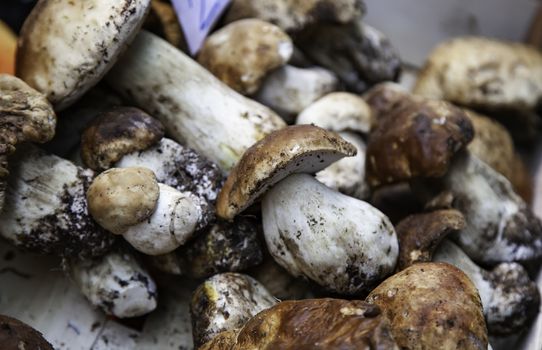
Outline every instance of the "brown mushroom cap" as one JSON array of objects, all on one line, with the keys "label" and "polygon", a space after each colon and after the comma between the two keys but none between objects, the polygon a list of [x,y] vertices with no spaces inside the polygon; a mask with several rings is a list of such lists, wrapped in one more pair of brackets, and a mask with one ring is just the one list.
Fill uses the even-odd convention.
[{"label": "brown mushroom cap", "polygon": [[257,19],[244,19],[229,24],[209,36],[198,55],[198,62],[222,81],[241,94],[253,94],[258,90],[267,74],[271,71],[287,63],[293,52],[293,45],[289,36],[278,27],[270,23]]},{"label": "brown mushroom cap", "polygon": [[383,316],[379,308],[361,301],[352,301],[336,299],[308,299],[297,301],[285,301],[259,313],[248,321],[238,333],[236,337],[228,337],[222,334],[214,343],[218,345],[204,349],[230,349],[234,350],[247,349],[341,349],[346,350],[353,349],[399,349],[391,335],[389,323]]},{"label": "brown mushroom cap", "polygon": [[396,230],[399,240],[400,249],[397,270],[402,270],[415,263],[424,262],[428,262],[432,260],[432,254],[439,244],[450,232],[460,230],[464,228],[466,224],[463,216],[458,210],[448,209],[431,212],[411,215],[404,219],[396,226]]},{"label": "brown mushroom cap", "polygon": [[130,107],[113,107],[93,120],[83,133],[81,143],[81,156],[86,166],[94,170],[103,170],[108,169],[118,161],[126,154],[144,150],[156,143],[164,136],[164,128],[160,121],[153,118],[138,108]]},{"label": "brown mushroom cap", "polygon": [[401,348],[414,350],[419,349],[469,349],[486,350],[488,345],[487,330],[480,297],[476,288],[469,278],[459,269],[446,263],[418,263],[390,277],[382,283],[369,294],[367,301],[378,305],[383,311],[384,316],[390,321],[394,339]]},{"label": "brown mushroom cap", "polygon": [[15,146],[21,142],[28,141],[42,143],[46,142],[52,139],[55,133],[56,121],[56,116],[51,105],[47,100],[45,96],[30,87],[23,81],[13,76],[5,74],[0,74],[0,211],[2,207],[4,199],[5,183],[4,179],[8,176],[8,156],[15,151]]},{"label": "brown mushroom cap", "polygon": [[414,96],[404,95],[388,113],[377,119],[377,125],[370,136],[367,148],[366,174],[369,184],[374,187],[382,185],[404,181],[419,177],[441,177],[446,173],[453,155],[463,148],[473,139],[474,133],[472,124],[464,111],[444,101],[422,99]]},{"label": "brown mushroom cap", "polygon": [[135,225],[145,220],[151,216],[155,209],[159,195],[159,187],[154,174],[151,170],[144,168],[115,168],[107,170],[96,177],[87,191],[87,198],[90,212],[94,219],[103,227],[112,233],[121,234],[130,226]]},{"label": "brown mushroom cap", "polygon": [[332,163],[346,156],[353,156],[357,153],[356,147],[342,139],[338,134],[312,125],[298,125],[288,127],[274,132],[248,149],[239,162],[232,170],[218,197],[217,204],[217,215],[225,219],[231,219],[249,206],[270,187],[292,173],[311,173],[318,172]]},{"label": "brown mushroom cap", "polygon": [[4,350],[19,350],[23,349],[34,350],[52,350],[54,349],[50,343],[45,339],[41,333],[28,325],[18,320],[8,316],[0,315],[0,347]]}]

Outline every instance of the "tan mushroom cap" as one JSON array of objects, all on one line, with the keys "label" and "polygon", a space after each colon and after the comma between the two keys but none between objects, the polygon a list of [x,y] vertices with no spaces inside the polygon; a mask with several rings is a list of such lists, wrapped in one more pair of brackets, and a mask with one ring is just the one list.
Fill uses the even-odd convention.
[{"label": "tan mushroom cap", "polygon": [[109,231],[116,234],[121,234],[129,227],[137,224],[149,218],[153,213],[156,207],[159,196],[159,188],[158,183],[153,172],[146,168],[133,167],[135,168],[114,168],[106,171],[97,176],[90,186],[87,192],[87,198],[90,212],[93,218],[103,227]]},{"label": "tan mushroom cap", "polygon": [[445,263],[418,263],[388,278],[372,291],[367,298],[367,302],[376,304],[382,309],[385,316],[390,322],[394,339],[401,348],[413,350],[422,349],[468,349],[486,350],[488,345],[488,335],[481,302],[477,289],[468,277],[460,269]]},{"label": "tan mushroom cap", "polygon": [[42,143],[46,142],[52,139],[55,133],[56,123],[56,116],[51,105],[47,100],[45,96],[27,85],[25,82],[13,76],[5,74],[0,74],[0,211],[3,205],[5,186],[4,180],[9,174],[7,157],[14,152],[17,144],[26,141]]},{"label": "tan mushroom cap", "polygon": [[346,156],[354,156],[357,152],[356,147],[347,142],[337,134],[312,125],[298,125],[287,127],[272,133],[248,149],[238,163],[232,170],[218,197],[217,204],[217,215],[225,219],[231,219],[248,207],[273,185],[292,173],[314,173],[323,169],[332,163]]},{"label": "tan mushroom cap", "polygon": [[30,326],[18,320],[8,316],[0,315],[0,340],[1,348],[5,350],[33,349],[44,350],[54,350],[53,346],[45,339],[41,333]]},{"label": "tan mushroom cap", "polygon": [[466,224],[464,217],[459,211],[451,209],[444,209],[431,212],[411,215],[404,219],[396,226],[396,230],[399,240],[399,257],[397,270],[402,270],[415,263],[424,262],[428,262],[432,260],[433,253],[440,243],[449,233],[463,229]]},{"label": "tan mushroom cap", "polygon": [[114,107],[109,110],[101,114],[91,122],[89,126],[84,130],[81,141],[81,154],[84,164],[88,167],[94,170],[104,170],[111,167],[125,155],[129,153],[145,150],[159,141],[164,135],[164,128],[160,121],[153,118],[138,108],[130,107]]},{"label": "tan mushroom cap", "polygon": [[209,36],[198,55],[198,62],[222,81],[241,94],[253,94],[259,89],[264,79],[269,72],[287,63],[293,53],[293,43],[289,36],[278,27],[270,23],[257,19],[244,19],[229,24]]},{"label": "tan mushroom cap", "polygon": [[320,350],[329,349],[338,349],[349,350],[374,348],[381,349],[398,350],[399,348],[393,339],[388,321],[384,318],[381,311],[378,307],[359,300],[345,300],[325,298],[326,299],[311,299],[295,301],[284,301],[252,317],[239,331],[236,337],[232,337],[227,334],[219,334],[218,339],[211,341],[217,345],[204,347],[215,350],[230,349],[234,350],[249,349],[316,349]]},{"label": "tan mushroom cap", "polygon": [[17,75],[37,90],[45,94],[57,110],[65,109],[99,81],[113,65],[120,54],[139,30],[150,7],[150,0],[88,0],[82,1],[56,0],[54,1],[39,1],[25,21],[18,42],[16,71]]},{"label": "tan mushroom cap", "polygon": [[377,125],[370,135],[367,150],[366,172],[369,185],[373,187],[409,180],[420,177],[442,177],[448,169],[453,155],[463,148],[473,139],[474,133],[472,123],[463,110],[443,101],[426,99],[406,94],[397,100],[387,113],[377,118]]}]

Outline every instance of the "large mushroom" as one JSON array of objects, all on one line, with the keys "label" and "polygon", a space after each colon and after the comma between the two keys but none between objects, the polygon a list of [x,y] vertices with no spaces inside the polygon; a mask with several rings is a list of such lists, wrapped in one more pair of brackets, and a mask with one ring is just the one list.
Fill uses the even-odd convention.
[{"label": "large mushroom", "polygon": [[225,350],[260,349],[264,350],[281,349],[341,349],[345,350],[366,349],[376,349],[399,350],[398,346],[393,338],[389,323],[377,306],[356,300],[351,301],[336,299],[310,299],[297,301],[285,301],[261,312],[252,318],[239,330],[223,332],[202,347],[202,350]]},{"label": "large mushroom", "polygon": [[155,35],[142,31],[105,79],[120,94],[163,122],[167,132],[174,139],[193,149],[218,165],[225,173],[235,164],[247,148],[273,131],[281,128],[285,125],[281,118],[267,108],[242,96],[221,82],[210,73],[179,50]]},{"label": "large mushroom", "polygon": [[390,323],[392,336],[400,347],[413,350],[420,349],[467,349],[486,350],[488,346],[488,337],[479,294],[476,288],[467,275],[457,268],[451,265],[443,263],[418,263],[388,278],[372,291],[367,298],[368,302],[379,306]]},{"label": "large mushroom", "polygon": [[231,173],[220,194],[217,204],[217,212],[220,217],[231,219],[263,195],[262,206],[265,239],[271,254],[278,263],[295,276],[304,276],[333,291],[348,294],[359,293],[373,286],[394,269],[398,250],[395,232],[387,217],[370,205],[330,189],[306,173],[314,173],[342,157],[355,155],[355,148],[332,132],[310,125],[289,126],[273,133],[249,149]]},{"label": "large mushroom", "polygon": [[119,54],[123,51],[139,30],[150,7],[150,0],[95,0],[80,2],[65,0],[41,1],[33,8],[22,29],[18,43],[16,73],[23,80],[37,90],[45,94],[48,100],[54,105],[56,110],[64,109],[74,102],[99,81],[114,64]]},{"label": "large mushroom", "polygon": [[53,138],[55,132],[56,122],[56,116],[50,104],[47,100],[45,96],[30,87],[21,80],[10,75],[4,74],[0,74],[0,212],[4,204],[6,185],[6,179],[9,175],[8,162],[8,156],[15,151],[17,144],[25,141],[43,143],[48,141]]}]

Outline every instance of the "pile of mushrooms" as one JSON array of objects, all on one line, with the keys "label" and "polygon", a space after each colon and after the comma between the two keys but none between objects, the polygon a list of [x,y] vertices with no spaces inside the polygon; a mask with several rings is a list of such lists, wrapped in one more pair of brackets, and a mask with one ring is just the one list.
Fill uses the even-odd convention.
[{"label": "pile of mushrooms", "polygon": [[[197,349],[487,349],[492,339],[518,334],[527,328],[540,310],[540,293],[532,278],[542,259],[542,223],[531,210],[532,179],[514,142],[528,142],[535,129],[542,96],[542,53],[524,45],[479,38],[462,38],[441,45],[430,55],[412,93],[395,83],[402,71],[399,56],[384,34],[364,22],[365,6],[361,0],[326,0],[232,1],[218,27],[211,32],[194,58],[187,55],[184,37],[170,2],[161,0],[39,1],[24,25],[18,44],[16,76],[0,75],[0,236],[21,249],[57,256],[65,273],[92,304],[118,319],[138,317],[159,327],[159,313],[148,315],[161,304],[160,296],[172,282],[195,286],[183,320],[191,318],[192,342]],[[0,343],[52,348],[36,330],[8,317],[0,316]],[[517,130],[527,129],[524,139],[517,139]]]}]

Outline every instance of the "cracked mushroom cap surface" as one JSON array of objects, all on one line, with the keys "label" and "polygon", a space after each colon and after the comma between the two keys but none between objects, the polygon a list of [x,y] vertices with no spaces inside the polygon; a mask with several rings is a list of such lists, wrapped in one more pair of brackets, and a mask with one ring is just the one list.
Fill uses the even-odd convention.
[{"label": "cracked mushroom cap surface", "polygon": [[399,241],[399,257],[397,269],[399,271],[408,267],[415,263],[424,262],[428,262],[432,260],[433,253],[440,243],[449,233],[463,229],[466,224],[465,220],[461,212],[451,209],[444,209],[431,212],[411,215],[404,219],[396,226],[396,230]]},{"label": "cracked mushroom cap surface", "polygon": [[217,215],[225,219],[231,219],[249,206],[273,185],[293,173],[314,173],[319,171],[336,161],[346,156],[355,156],[357,151],[355,147],[343,139],[337,134],[312,125],[298,125],[288,127],[274,132],[248,149],[238,163],[232,170],[219,195],[217,203]]},{"label": "cracked mushroom cap surface", "polygon": [[443,43],[436,47],[429,56],[414,88],[414,93],[433,98],[444,99],[468,107],[489,110],[505,109],[510,110],[522,110],[535,109],[542,98],[542,54],[535,48],[524,44],[500,41],[492,39],[477,37],[465,37],[454,39]]},{"label": "cracked mushroom cap surface", "polygon": [[393,336],[399,347],[407,349],[469,349],[486,350],[488,346],[488,335],[481,302],[477,289],[468,277],[460,269],[445,263],[418,263],[388,278],[370,293],[366,300],[370,303],[378,305],[382,310],[385,317],[390,321]]},{"label": "cracked mushroom cap surface", "polygon": [[54,349],[50,343],[45,339],[41,333],[30,326],[14,318],[4,315],[0,315],[0,344],[2,345],[2,349],[11,350],[27,349],[48,350],[52,350]]},{"label": "cracked mushroom cap surface", "polygon": [[142,151],[147,149],[158,142],[164,135],[164,128],[160,121],[152,117],[140,109],[132,107],[114,107],[101,114],[92,121],[83,132],[81,143],[81,156],[84,163],[87,167],[97,171],[108,169],[125,155],[133,152]]},{"label": "cracked mushroom cap surface", "polygon": [[243,19],[229,24],[210,35],[206,40],[198,55],[198,62],[222,81],[235,90],[244,95],[256,93],[267,74],[271,71],[287,63],[293,53],[293,44],[289,36],[278,27],[270,23],[257,19]]},{"label": "cracked mushroom cap surface", "polygon": [[13,76],[5,74],[0,74],[0,211],[3,206],[6,185],[5,178],[9,175],[8,164],[8,156],[14,152],[18,143],[26,141],[41,143],[47,142],[52,139],[55,133],[56,123],[56,116],[51,105],[43,95],[29,86],[21,80]]},{"label": "cracked mushroom cap surface", "polygon": [[295,301],[284,301],[252,317],[239,331],[236,337],[229,337],[225,334],[211,342],[217,344],[213,346],[206,345],[205,349],[212,350],[233,349],[237,350],[244,349],[300,349],[304,350],[315,349],[384,349],[395,350],[399,349],[391,334],[390,325],[378,307],[359,300],[345,300],[325,298],[326,299],[311,299]]},{"label": "cracked mushroom cap surface", "polygon": [[17,75],[35,89],[45,94],[58,111],[70,105],[100,80],[116,61],[118,56],[138,32],[150,7],[150,0],[91,0],[83,1],[57,0],[55,1],[39,1],[23,25],[18,42],[16,71]]},{"label": "cracked mushroom cap surface", "polygon": [[408,180],[419,177],[442,177],[448,169],[453,155],[466,146],[474,138],[474,130],[470,120],[463,110],[443,101],[422,99],[415,96],[405,95],[386,115],[377,120],[377,126],[370,135],[367,147],[367,180],[370,186],[374,187]]},{"label": "cracked mushroom cap surface", "polygon": [[131,226],[138,224],[149,218],[153,213],[157,205],[159,194],[159,185],[153,172],[146,168],[135,168],[115,168],[107,170],[96,177],[90,186],[87,192],[87,198],[90,212],[93,218],[103,227],[109,231],[116,234],[121,234]]}]

